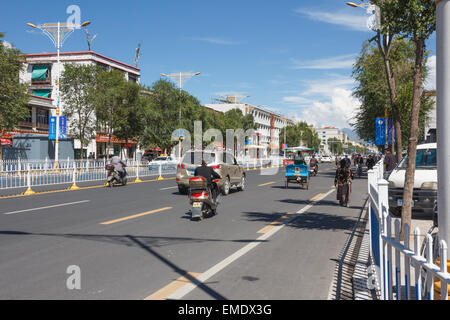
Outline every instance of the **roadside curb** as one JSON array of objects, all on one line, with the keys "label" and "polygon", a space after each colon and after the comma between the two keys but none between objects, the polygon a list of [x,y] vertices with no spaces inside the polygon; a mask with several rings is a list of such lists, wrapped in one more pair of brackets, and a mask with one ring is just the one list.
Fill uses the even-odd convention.
[{"label": "roadside curb", "polygon": [[[370,254],[370,224],[367,220],[365,227],[364,235],[362,240],[360,249],[354,270],[354,273],[352,277],[353,284],[354,300],[377,300],[376,296],[373,291],[369,289],[369,268],[372,264],[372,260]],[[369,202],[367,202],[365,210],[369,215]]]}]

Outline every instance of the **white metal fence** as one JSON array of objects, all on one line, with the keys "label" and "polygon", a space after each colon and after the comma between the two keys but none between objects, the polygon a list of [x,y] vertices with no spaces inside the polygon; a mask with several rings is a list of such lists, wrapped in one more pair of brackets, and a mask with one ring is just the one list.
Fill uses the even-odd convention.
[{"label": "white metal fence", "polygon": [[[84,182],[106,180],[107,176],[105,166],[108,162],[105,160],[74,160],[66,159],[56,163],[50,160],[38,160],[34,161],[22,160],[8,160],[0,161],[0,189],[29,188],[36,186],[40,186],[64,184],[75,184],[79,182]],[[162,177],[176,174],[177,163],[152,164],[147,161],[138,161],[126,160],[128,178]],[[246,159],[242,158],[237,160],[244,168],[248,170],[261,168],[270,165],[277,165],[282,164],[282,158],[250,159]]]},{"label": "white metal fence", "polygon": [[421,252],[422,245],[420,231],[417,227],[412,236],[414,244],[412,249],[410,242],[411,233],[407,224],[404,225],[403,239],[400,238],[400,219],[395,219],[394,226],[392,230],[393,219],[389,215],[388,192],[388,182],[383,179],[383,161],[380,161],[368,174],[368,186],[370,209],[370,234],[371,244],[370,248],[377,273],[377,289],[381,298],[385,300],[419,300],[448,299],[448,286],[450,282],[450,274],[447,269],[447,244],[443,241],[435,240],[429,233],[425,238],[425,250]]}]

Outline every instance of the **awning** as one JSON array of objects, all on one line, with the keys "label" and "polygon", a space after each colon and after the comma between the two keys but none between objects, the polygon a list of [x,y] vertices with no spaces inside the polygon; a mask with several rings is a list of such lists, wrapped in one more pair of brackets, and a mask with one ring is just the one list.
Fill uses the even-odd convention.
[{"label": "awning", "polygon": [[36,65],[34,66],[33,67],[32,76],[32,80],[41,81],[49,80],[48,79],[47,75],[49,68],[49,66],[47,65]]},{"label": "awning", "polygon": [[0,141],[1,141],[1,145],[11,145],[12,143],[13,142],[7,139],[3,139],[3,137]]},{"label": "awning", "polygon": [[49,89],[36,89],[32,91],[32,94],[40,97],[49,98],[51,97],[51,90]]}]

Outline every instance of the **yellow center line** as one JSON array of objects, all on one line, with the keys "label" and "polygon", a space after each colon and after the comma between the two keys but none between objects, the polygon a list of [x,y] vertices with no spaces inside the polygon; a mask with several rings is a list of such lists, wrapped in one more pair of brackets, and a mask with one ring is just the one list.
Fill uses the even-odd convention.
[{"label": "yellow center line", "polygon": [[258,185],[258,187],[260,187],[273,184],[277,182],[272,181],[274,182],[270,182]]},{"label": "yellow center line", "polygon": [[319,199],[324,196],[324,193],[319,193],[321,194],[318,194],[309,200],[311,202],[315,202]]},{"label": "yellow center line", "polygon": [[[187,284],[191,282],[186,276],[182,276],[161,289],[145,298],[144,300],[164,300],[172,294]],[[197,278],[202,274],[200,273],[194,273],[188,272],[189,278]]]},{"label": "yellow center line", "polygon": [[264,234],[268,232],[274,228],[278,226],[282,225],[283,221],[290,217],[288,216],[293,214],[293,212],[289,213],[288,213],[275,221],[272,222],[268,225],[256,232],[259,234]]},{"label": "yellow center line", "polygon": [[105,225],[108,225],[116,223],[121,222],[128,220],[133,219],[147,215],[163,211],[172,209],[174,207],[165,207],[163,208],[162,208],[146,212],[129,216],[118,219],[113,220],[104,222],[99,224]]}]

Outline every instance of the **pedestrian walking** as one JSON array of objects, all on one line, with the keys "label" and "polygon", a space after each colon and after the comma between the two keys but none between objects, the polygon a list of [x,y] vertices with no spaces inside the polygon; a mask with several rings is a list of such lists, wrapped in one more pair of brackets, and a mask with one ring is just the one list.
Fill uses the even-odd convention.
[{"label": "pedestrian walking", "polygon": [[386,154],[384,159],[385,173],[385,177],[383,178],[387,179],[392,171],[397,165],[397,160],[395,156],[391,153],[390,148],[388,148],[385,150]]},{"label": "pedestrian walking", "polygon": [[352,179],[354,178],[353,173],[349,166],[348,167],[348,163],[345,159],[341,159],[340,166],[336,172],[334,184],[337,189],[337,199],[340,205],[347,207],[350,201],[351,189]]}]

